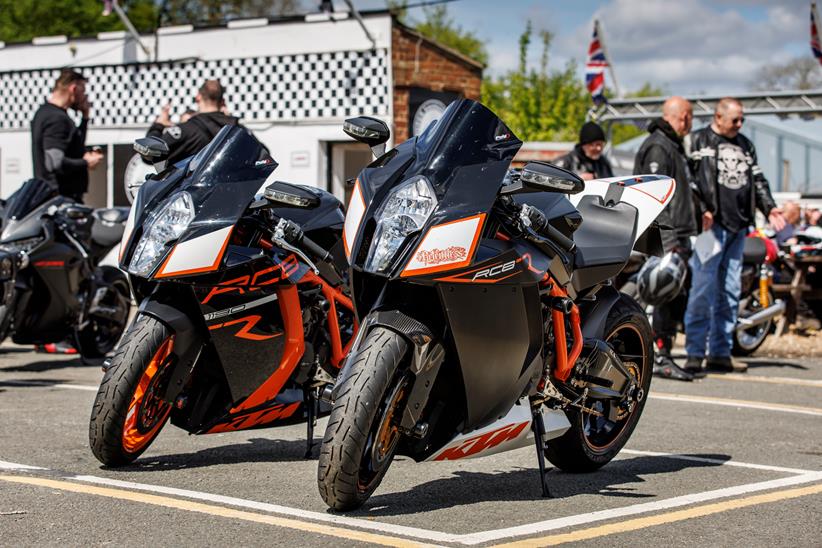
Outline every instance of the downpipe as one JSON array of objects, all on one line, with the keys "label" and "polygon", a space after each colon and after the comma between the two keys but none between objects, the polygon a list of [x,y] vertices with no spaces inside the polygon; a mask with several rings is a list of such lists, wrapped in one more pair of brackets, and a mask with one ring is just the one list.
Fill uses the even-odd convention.
[{"label": "downpipe", "polygon": [[752,315],[746,318],[738,318],[736,327],[735,328],[736,332],[741,332],[779,317],[784,314],[786,307],[785,301],[777,300],[773,304],[764,309],[759,311]]}]

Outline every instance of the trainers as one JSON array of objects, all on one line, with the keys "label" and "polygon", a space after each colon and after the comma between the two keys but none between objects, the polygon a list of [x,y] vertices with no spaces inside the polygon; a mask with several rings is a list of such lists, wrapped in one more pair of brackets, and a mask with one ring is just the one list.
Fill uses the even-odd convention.
[{"label": "trainers", "polygon": [[665,378],[686,381],[693,381],[694,377],[695,376],[676,365],[670,357],[665,355],[657,355],[654,359],[654,363],[653,374]]},{"label": "trainers", "polygon": [[61,342],[59,343],[50,343],[42,345],[35,345],[35,351],[40,353],[57,354],[77,354],[78,352],[73,346],[66,342]]},{"label": "trainers", "polygon": [[728,373],[731,372],[747,372],[747,364],[735,360],[729,356],[725,357],[711,357],[709,356],[706,361],[706,366],[709,371],[722,372]]},{"label": "trainers", "polygon": [[704,378],[706,375],[703,365],[704,358],[695,356],[688,356],[684,365],[683,369],[689,373],[695,378]]}]

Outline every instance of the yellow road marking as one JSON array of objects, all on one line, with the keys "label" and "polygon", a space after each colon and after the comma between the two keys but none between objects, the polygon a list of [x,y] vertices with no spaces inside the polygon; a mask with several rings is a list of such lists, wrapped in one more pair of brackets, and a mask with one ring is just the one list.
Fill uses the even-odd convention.
[{"label": "yellow road marking", "polygon": [[591,539],[609,535],[628,532],[664,524],[671,523],[737,509],[768,503],[822,493],[822,483],[806,487],[790,489],[733,500],[709,504],[672,512],[584,529],[562,534],[557,534],[496,545],[497,547],[516,548],[549,546]]},{"label": "yellow road marking", "polygon": [[268,515],[260,514],[212,505],[161,496],[110,488],[77,484],[65,481],[26,476],[16,476],[0,475],[0,480],[4,481],[50,488],[66,491],[108,497],[170,508],[259,523],[351,540],[401,548],[431,546],[402,538],[376,534]]},{"label": "yellow road marking", "polygon": [[721,374],[709,373],[705,377],[714,379],[732,381],[738,381],[773,384],[788,385],[822,388],[822,380],[799,379],[784,377],[771,377],[741,374],[731,374],[733,373]]},{"label": "yellow road marking", "polygon": [[782,411],[814,415],[822,415],[822,408],[765,402],[750,400],[742,400],[726,398],[658,392],[652,392],[647,396],[652,399],[712,404],[718,405],[746,407],[756,409]]}]

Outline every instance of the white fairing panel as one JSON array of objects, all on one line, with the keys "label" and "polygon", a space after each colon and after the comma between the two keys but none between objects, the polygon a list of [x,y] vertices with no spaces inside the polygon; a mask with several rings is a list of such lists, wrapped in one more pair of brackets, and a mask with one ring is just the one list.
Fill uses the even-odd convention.
[{"label": "white fairing panel", "polygon": [[628,203],[637,208],[638,212],[636,238],[638,239],[663,210],[673,197],[676,183],[672,178],[666,176],[650,175],[635,175],[585,181],[585,191],[570,196],[571,201],[576,207],[582,197],[589,195],[600,196],[604,198],[610,186],[616,184],[625,185],[620,201]]},{"label": "white fairing panel", "polygon": [[360,226],[366,208],[360,187],[359,181],[357,180],[354,187],[347,210],[344,223],[343,238],[346,255],[350,260],[351,249]]},{"label": "white fairing panel", "polygon": [[162,277],[214,270],[218,267],[221,258],[226,246],[233,227],[232,225],[183,242],[176,245],[156,276]]}]

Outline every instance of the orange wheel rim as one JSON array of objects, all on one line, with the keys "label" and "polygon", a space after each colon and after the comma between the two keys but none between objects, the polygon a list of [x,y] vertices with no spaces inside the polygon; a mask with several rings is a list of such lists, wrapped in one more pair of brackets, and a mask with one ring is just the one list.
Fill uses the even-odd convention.
[{"label": "orange wheel rim", "polygon": [[164,401],[160,394],[160,386],[167,363],[167,359],[173,347],[173,337],[169,337],[161,345],[147,366],[132,396],[124,424],[122,440],[124,449],[130,453],[137,452],[146,446],[154,437],[166,421],[171,409],[171,405]]}]

